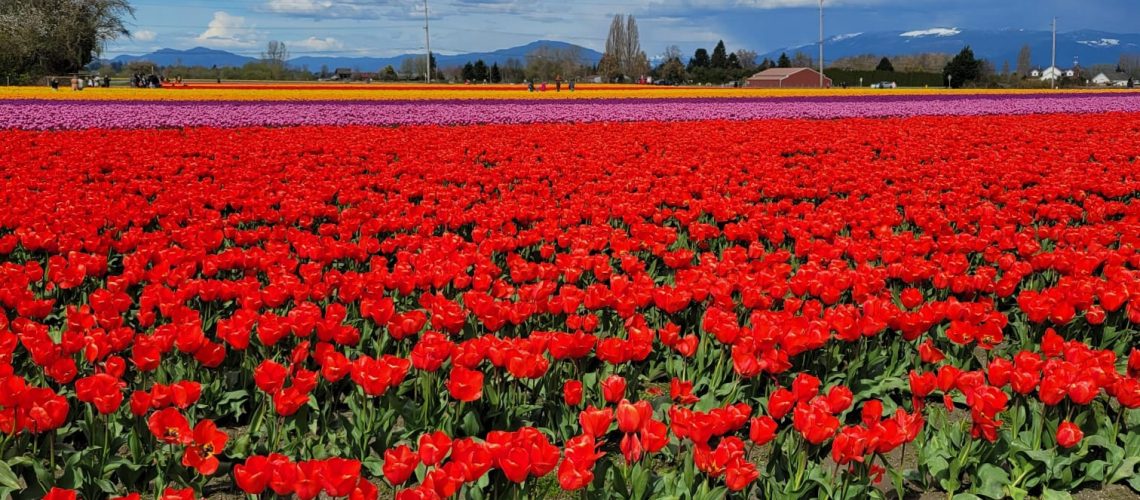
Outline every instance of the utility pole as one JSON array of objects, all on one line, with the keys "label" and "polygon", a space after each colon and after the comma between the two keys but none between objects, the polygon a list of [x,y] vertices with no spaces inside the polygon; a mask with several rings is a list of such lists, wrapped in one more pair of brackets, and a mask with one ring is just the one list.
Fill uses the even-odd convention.
[{"label": "utility pole", "polygon": [[1056,89],[1056,84],[1057,74],[1059,71],[1056,66],[1056,18],[1054,16],[1052,26],[1052,47],[1051,70],[1051,89]]},{"label": "utility pole", "polygon": [[824,89],[824,39],[823,16],[823,0],[819,0],[819,71],[820,75],[819,80],[819,87]]},{"label": "utility pole", "polygon": [[425,34],[426,62],[426,83],[431,83],[431,58],[429,22],[428,5],[427,0],[424,0],[425,24]]}]

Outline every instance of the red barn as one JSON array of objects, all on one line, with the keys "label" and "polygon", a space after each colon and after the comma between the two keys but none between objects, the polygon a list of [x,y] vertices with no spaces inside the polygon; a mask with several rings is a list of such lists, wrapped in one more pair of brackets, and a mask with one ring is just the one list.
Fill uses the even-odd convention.
[{"label": "red barn", "polygon": [[[771,68],[756,74],[747,79],[745,87],[753,88],[819,88],[820,73],[810,68]],[[825,76],[823,80],[825,89],[831,87],[833,81]]]}]

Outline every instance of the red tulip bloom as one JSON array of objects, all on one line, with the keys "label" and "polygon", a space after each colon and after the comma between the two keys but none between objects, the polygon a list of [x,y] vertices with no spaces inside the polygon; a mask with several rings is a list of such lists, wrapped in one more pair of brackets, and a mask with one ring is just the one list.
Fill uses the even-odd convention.
[{"label": "red tulip bloom", "polygon": [[461,366],[453,366],[447,384],[448,391],[452,398],[464,402],[468,402],[475,401],[481,398],[483,389],[484,379],[484,374],[480,371],[467,369]]},{"label": "red tulip bloom", "polygon": [[756,479],[761,475],[753,463],[742,459],[738,459],[729,463],[725,470],[725,479],[726,487],[731,491],[742,491]]},{"label": "red tulip bloom", "polygon": [[618,427],[621,432],[626,433],[636,432],[641,429],[642,421],[642,415],[638,408],[623,399],[618,405],[616,413],[616,418],[618,422]]},{"label": "red tulip bloom", "polygon": [[685,405],[693,404],[699,401],[699,398],[692,394],[693,383],[690,381],[683,381],[675,377],[671,380],[670,389],[670,399],[678,403]]},{"label": "red tulip bloom", "polygon": [[511,482],[520,483],[525,481],[529,473],[530,465],[530,455],[526,450],[519,447],[515,447],[508,450],[499,461],[499,465],[504,474]]},{"label": "red tulip bloom", "polygon": [[839,426],[839,420],[828,411],[825,404],[821,406],[816,404],[798,404],[793,413],[793,427],[810,443],[817,445],[824,443],[834,435]]},{"label": "red tulip bloom", "polygon": [[883,411],[883,406],[881,400],[870,400],[863,404],[861,415],[862,421],[865,426],[871,427],[880,422]]},{"label": "red tulip bloom", "polygon": [[1075,424],[1066,420],[1059,425],[1057,430],[1056,437],[1058,445],[1064,448],[1071,448],[1077,445],[1084,437],[1082,430]]},{"label": "red tulip bloom", "polygon": [[184,445],[192,443],[194,440],[188,421],[177,409],[171,408],[167,408],[154,413],[148,420],[148,426],[153,435],[162,442],[168,444],[179,444]]},{"label": "red tulip bloom", "polygon": [[570,380],[564,383],[563,390],[564,401],[567,406],[576,406],[580,404],[583,398],[583,386],[581,382],[577,380]]},{"label": "red tulip bloom", "polygon": [[80,379],[75,382],[76,397],[81,401],[94,404],[99,413],[105,415],[113,413],[120,407],[124,398],[121,386],[123,385],[120,380],[106,373],[102,373]]},{"label": "red tulip bloom", "polygon": [[805,402],[813,398],[819,394],[819,390],[821,383],[818,378],[806,373],[800,373],[793,382],[791,390],[797,402]]},{"label": "red tulip bloom", "polygon": [[776,421],[768,416],[754,417],[750,420],[749,431],[749,438],[756,445],[761,446],[771,442],[776,436],[778,429],[778,425]]},{"label": "red tulip bloom", "polygon": [[337,457],[332,457],[324,460],[320,476],[324,492],[331,497],[346,497],[355,490],[361,478],[361,461]]},{"label": "red tulip bloom", "polygon": [[839,385],[831,388],[826,397],[828,406],[832,414],[837,414],[841,413],[849,408],[853,401],[853,393],[849,388]]},{"label": "red tulip bloom", "polygon": [[225,433],[217,430],[216,425],[210,420],[202,420],[195,427],[193,431],[193,443],[185,450],[182,460],[184,466],[196,468],[201,475],[211,475],[218,469],[219,461],[215,455],[223,450],[228,439]]},{"label": "red tulip bloom", "polygon": [[75,490],[65,489],[54,487],[42,498],[45,500],[76,500],[78,492]]},{"label": "red tulip bloom", "polygon": [[787,413],[791,411],[795,404],[797,399],[794,393],[784,388],[779,388],[770,395],[768,403],[768,414],[774,419],[779,420],[783,418]]},{"label": "red tulip bloom", "polygon": [[273,394],[281,390],[285,385],[289,370],[284,366],[272,360],[264,360],[254,369],[254,381],[258,388],[266,393]]},{"label": "red tulip bloom", "polygon": [[608,432],[613,420],[613,414],[611,408],[598,409],[592,406],[589,406],[579,414],[579,422],[584,434],[596,438],[602,437]]},{"label": "red tulip bloom", "polygon": [[602,391],[604,400],[609,403],[616,403],[624,397],[626,388],[626,382],[623,377],[616,375],[612,375],[601,382]]},{"label": "red tulip bloom", "polygon": [[409,479],[420,462],[419,454],[414,453],[407,445],[401,445],[394,448],[386,450],[384,454],[384,463],[382,469],[385,478],[392,486],[399,486]]},{"label": "red tulip bloom", "polygon": [[418,442],[420,459],[426,466],[433,466],[442,462],[443,460],[451,450],[452,440],[447,434],[441,431],[434,432],[421,435]]},{"label": "red tulip bloom", "polygon": [[256,495],[260,495],[267,487],[271,478],[271,466],[269,460],[264,456],[256,455],[248,458],[244,464],[236,464],[233,469],[235,482],[239,488],[247,494]]},{"label": "red tulip bloom", "polygon": [[158,500],[194,500],[196,497],[193,487],[189,487],[180,489],[177,489],[166,487]]}]

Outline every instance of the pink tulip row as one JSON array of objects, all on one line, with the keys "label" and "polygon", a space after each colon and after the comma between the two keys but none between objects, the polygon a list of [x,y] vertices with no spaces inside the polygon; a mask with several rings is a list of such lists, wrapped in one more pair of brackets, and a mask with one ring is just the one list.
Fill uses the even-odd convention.
[{"label": "pink tulip row", "polygon": [[267,102],[128,102],[86,101],[80,102],[0,101],[0,129],[164,128],[202,126],[225,127],[313,125],[400,125],[627,121],[744,120],[778,118],[830,119],[835,118],[895,116],[1126,112],[1140,111],[1140,94],[1086,95],[1037,95],[1010,96],[914,96],[842,98],[753,99],[602,100],[558,102],[509,101]]}]

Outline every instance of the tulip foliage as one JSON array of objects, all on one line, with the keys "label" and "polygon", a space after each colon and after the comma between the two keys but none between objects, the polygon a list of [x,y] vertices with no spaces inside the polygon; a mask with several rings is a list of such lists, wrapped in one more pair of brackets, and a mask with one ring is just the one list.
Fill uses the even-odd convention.
[{"label": "tulip foliage", "polygon": [[218,493],[345,498],[720,498],[883,497],[889,493],[942,492],[1017,498],[1121,483],[1140,492],[1140,207],[1140,114],[1108,114],[552,124],[401,127],[326,126],[0,132],[0,415],[0,496],[191,498]]}]

